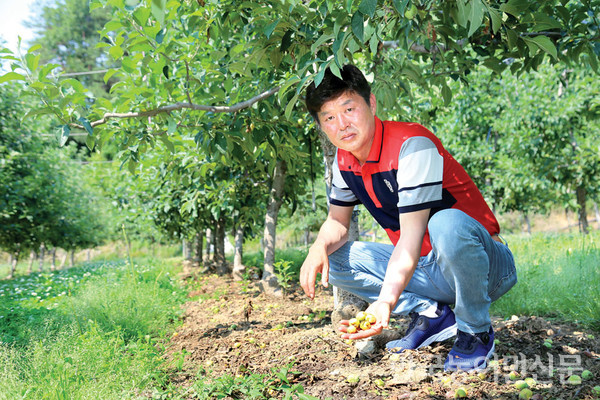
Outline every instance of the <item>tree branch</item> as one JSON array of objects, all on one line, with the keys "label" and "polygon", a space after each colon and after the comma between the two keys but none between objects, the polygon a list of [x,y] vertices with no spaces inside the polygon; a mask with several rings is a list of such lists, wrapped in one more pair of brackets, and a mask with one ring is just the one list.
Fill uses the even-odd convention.
[{"label": "tree branch", "polygon": [[[151,117],[163,113],[167,113],[178,110],[187,109],[218,113],[233,113],[249,107],[257,102],[267,98],[278,92],[280,90],[280,86],[278,86],[260,94],[248,100],[237,103],[231,106],[215,106],[199,105],[188,102],[180,102],[173,104],[164,106],[154,109],[145,111],[122,113],[106,113],[101,119],[91,122],[91,126],[93,127],[107,123],[108,120],[114,118],[128,118]],[[79,124],[71,123],[70,126],[81,129],[85,129],[85,127]]]}]

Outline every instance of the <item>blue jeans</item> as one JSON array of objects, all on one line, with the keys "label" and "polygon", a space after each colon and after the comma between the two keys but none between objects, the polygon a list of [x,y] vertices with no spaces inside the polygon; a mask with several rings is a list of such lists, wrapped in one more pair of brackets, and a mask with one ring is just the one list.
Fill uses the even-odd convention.
[{"label": "blue jeans", "polygon": [[[445,209],[434,214],[427,225],[433,250],[426,256],[421,257],[412,278],[399,299],[392,313],[398,315],[406,315],[411,312],[420,312],[437,303],[454,304],[454,308],[458,329],[468,333],[488,332],[491,323],[489,312],[490,304],[508,291],[518,281],[513,256],[507,245],[494,240],[480,223],[463,212],[455,209]],[[370,242],[348,242],[329,256],[330,271],[329,283],[352,293],[370,303],[378,299],[389,261],[394,245]]]}]

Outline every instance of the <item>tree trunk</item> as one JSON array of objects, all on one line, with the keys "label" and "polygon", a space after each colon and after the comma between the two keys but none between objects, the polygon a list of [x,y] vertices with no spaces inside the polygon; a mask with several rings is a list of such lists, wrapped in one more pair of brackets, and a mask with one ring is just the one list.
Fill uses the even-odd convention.
[{"label": "tree trunk", "polygon": [[209,261],[211,256],[212,253],[213,255],[213,241],[214,243],[213,236],[214,236],[212,231],[209,227],[206,230],[206,248],[205,261]]},{"label": "tree trunk", "polygon": [[580,233],[587,234],[589,233],[589,228],[587,219],[586,198],[586,189],[580,185],[576,189],[577,202],[579,206],[578,214],[579,224],[579,229]]},{"label": "tree trunk", "polygon": [[68,251],[65,251],[65,253],[62,260],[60,265],[59,268],[61,270],[63,269],[66,263],[66,261],[68,257]]},{"label": "tree trunk", "polygon": [[217,273],[220,275],[227,275],[230,271],[225,256],[225,216],[220,216],[217,222],[217,226],[215,238],[215,261],[217,268]]},{"label": "tree trunk", "polygon": [[30,257],[27,272],[27,274],[31,274],[33,270],[33,265],[35,258],[36,254],[34,250],[31,250],[30,253]]},{"label": "tree trunk", "polygon": [[523,220],[526,226],[526,231],[530,236],[531,234],[531,225],[529,217],[527,213],[523,213],[522,216],[523,216]]},{"label": "tree trunk", "polygon": [[39,256],[39,271],[40,273],[43,272],[43,267],[45,255],[45,246],[43,243],[40,245]]},{"label": "tree trunk", "polygon": [[56,247],[53,247],[51,251],[51,264],[50,269],[51,271],[55,271],[56,269]]},{"label": "tree trunk", "polygon": [[570,232],[571,230],[571,225],[569,216],[569,212],[568,208],[565,208],[565,216],[567,223],[567,231]]},{"label": "tree trunk", "polygon": [[73,268],[75,263],[75,251],[73,248],[70,252],[70,267]]},{"label": "tree trunk", "polygon": [[87,249],[86,253],[86,257],[88,264],[91,260],[91,255],[92,249]]},{"label": "tree trunk", "polygon": [[19,256],[20,255],[20,251],[15,251],[15,253],[11,255],[11,259],[9,275],[8,274],[7,279],[13,279],[15,274]]},{"label": "tree trunk", "polygon": [[276,236],[276,231],[278,214],[282,201],[287,167],[284,161],[279,160],[276,165],[274,170],[265,219],[264,237],[264,267],[261,284],[264,292],[270,295],[279,296],[284,295],[278,283],[274,271]]},{"label": "tree trunk", "polygon": [[183,239],[182,242],[182,255],[184,259],[184,260],[188,261],[192,260],[192,249],[190,244],[188,240],[187,239]]},{"label": "tree trunk", "polygon": [[239,223],[235,230],[235,248],[234,253],[233,272],[233,276],[234,280],[243,280],[243,275],[246,269],[242,262],[243,260],[243,251],[244,231],[243,226]]},{"label": "tree trunk", "polygon": [[201,230],[196,233],[195,238],[195,261],[200,265],[203,261],[203,248],[204,236],[204,232],[205,231]]}]

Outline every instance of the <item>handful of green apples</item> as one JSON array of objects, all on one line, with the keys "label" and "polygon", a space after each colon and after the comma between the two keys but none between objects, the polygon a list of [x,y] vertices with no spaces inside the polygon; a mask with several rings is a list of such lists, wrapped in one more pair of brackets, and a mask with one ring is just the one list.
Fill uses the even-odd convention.
[{"label": "handful of green apples", "polygon": [[368,313],[361,311],[356,314],[355,318],[353,318],[348,321],[349,325],[346,331],[349,334],[353,334],[361,330],[367,330],[371,328],[371,326],[375,324],[377,320],[373,314]]}]

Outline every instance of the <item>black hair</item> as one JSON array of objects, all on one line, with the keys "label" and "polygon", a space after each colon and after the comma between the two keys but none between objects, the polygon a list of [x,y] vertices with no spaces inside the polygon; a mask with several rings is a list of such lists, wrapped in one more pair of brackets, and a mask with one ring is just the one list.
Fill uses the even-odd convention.
[{"label": "black hair", "polygon": [[355,65],[346,65],[340,70],[342,79],[334,75],[329,68],[326,69],[322,82],[316,87],[314,81],[309,85],[306,91],[306,107],[313,118],[318,122],[318,113],[325,102],[336,98],[346,92],[354,92],[362,97],[368,105],[370,101],[371,87],[360,70]]}]

